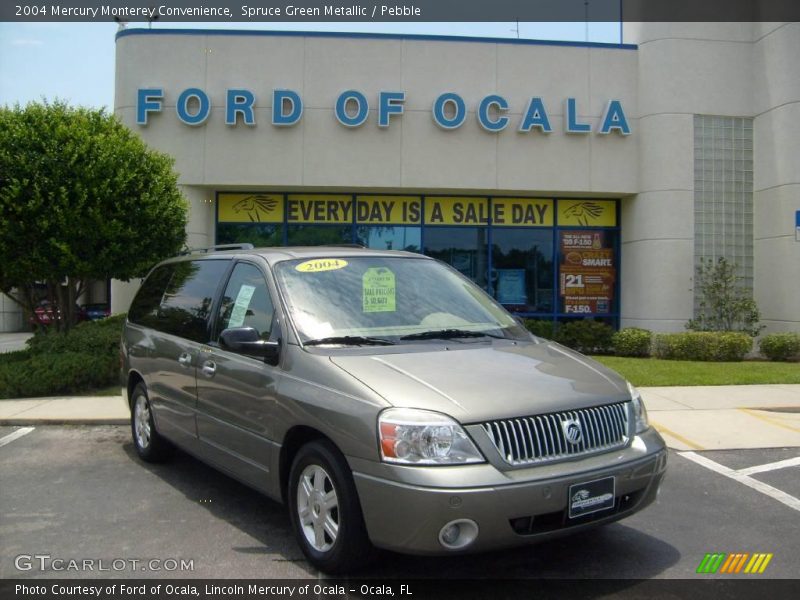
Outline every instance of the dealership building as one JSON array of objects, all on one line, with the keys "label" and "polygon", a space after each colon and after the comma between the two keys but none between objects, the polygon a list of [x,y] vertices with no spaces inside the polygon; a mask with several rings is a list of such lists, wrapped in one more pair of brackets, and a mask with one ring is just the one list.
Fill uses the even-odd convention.
[{"label": "dealership building", "polygon": [[[659,331],[680,331],[696,311],[695,270],[700,261],[724,257],[735,263],[759,305],[767,331],[800,331],[800,23],[625,23],[625,44],[610,44],[422,36],[145,29],[120,30],[116,40],[115,114],[150,146],[173,156],[183,193],[189,201],[188,245],[194,247],[240,242],[271,246],[356,243],[375,248],[406,249],[444,260],[482,286],[510,310],[523,316],[563,320],[591,317],[622,327],[637,326]],[[112,312],[126,311],[139,282],[111,283]]]}]

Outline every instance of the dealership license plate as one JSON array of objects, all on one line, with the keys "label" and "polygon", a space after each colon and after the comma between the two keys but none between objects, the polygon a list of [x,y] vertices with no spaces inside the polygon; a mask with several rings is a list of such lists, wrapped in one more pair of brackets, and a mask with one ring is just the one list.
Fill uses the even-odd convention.
[{"label": "dealership license plate", "polygon": [[569,505],[569,518],[574,518],[612,508],[615,501],[615,477],[608,477],[602,479],[576,484],[570,486],[568,499]]}]

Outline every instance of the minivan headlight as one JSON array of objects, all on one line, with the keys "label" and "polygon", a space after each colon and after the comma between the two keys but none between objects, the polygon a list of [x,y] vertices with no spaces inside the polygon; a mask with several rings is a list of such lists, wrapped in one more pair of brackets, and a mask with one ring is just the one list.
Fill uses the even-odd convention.
[{"label": "minivan headlight", "polygon": [[649,425],[647,411],[639,391],[629,382],[627,383],[630,394],[634,416],[635,428],[635,433],[640,433],[648,429]]},{"label": "minivan headlight", "polygon": [[484,462],[484,458],[463,429],[455,420],[443,414],[424,410],[399,408],[384,410],[378,418],[379,441],[382,461],[407,465],[448,465]]}]

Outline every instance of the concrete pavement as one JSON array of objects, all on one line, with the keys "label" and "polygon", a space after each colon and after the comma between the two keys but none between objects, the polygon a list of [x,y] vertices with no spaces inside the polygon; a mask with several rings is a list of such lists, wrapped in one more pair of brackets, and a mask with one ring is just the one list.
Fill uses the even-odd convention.
[{"label": "concrete pavement", "polygon": [[[738,386],[653,387],[640,389],[648,409],[651,423],[660,431],[670,447],[676,450],[717,450],[751,448],[800,447],[800,385],[752,385]],[[0,425],[65,424],[126,424],[129,419],[129,412],[120,396],[98,397],[62,397],[9,400],[0,400]]]},{"label": "concrete pavement", "polygon": [[26,341],[34,335],[30,332],[21,332],[19,333],[6,333],[0,334],[0,353],[10,352],[20,350],[26,348]]},{"label": "concrete pavement", "polygon": [[660,387],[640,388],[648,410],[651,423],[659,430],[671,448],[678,450],[716,450],[753,448],[800,447],[800,385],[778,385]]}]

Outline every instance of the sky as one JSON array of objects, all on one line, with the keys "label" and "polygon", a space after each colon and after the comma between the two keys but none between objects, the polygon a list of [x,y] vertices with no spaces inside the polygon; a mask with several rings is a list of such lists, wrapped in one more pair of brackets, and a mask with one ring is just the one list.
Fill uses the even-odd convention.
[{"label": "sky", "polygon": [[[103,23],[0,23],[0,105],[11,106],[35,101],[60,99],[74,105],[111,109],[113,105],[115,36],[118,26],[115,22]],[[620,35],[619,23],[518,23],[511,22],[477,23],[259,23],[155,23],[152,28],[253,29],[422,34],[490,37],[518,37],[532,39],[583,41],[618,43]],[[146,27],[137,23],[128,27]]]}]

